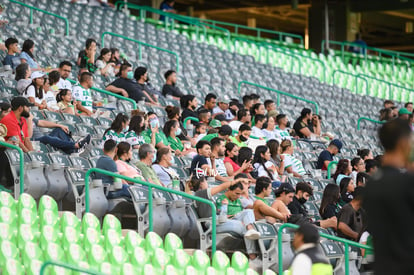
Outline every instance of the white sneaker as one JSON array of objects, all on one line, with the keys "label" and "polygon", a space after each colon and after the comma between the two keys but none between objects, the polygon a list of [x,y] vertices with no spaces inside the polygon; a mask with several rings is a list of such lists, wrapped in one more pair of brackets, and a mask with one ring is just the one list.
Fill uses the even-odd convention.
[{"label": "white sneaker", "polygon": [[254,258],[256,259],[250,260],[249,261],[249,268],[250,268],[256,271],[256,272],[260,272],[262,268],[262,262],[259,258],[259,257]]},{"label": "white sneaker", "polygon": [[252,229],[248,230],[245,234],[244,237],[249,240],[255,240],[259,239],[261,235],[260,232],[259,232],[254,229]]}]

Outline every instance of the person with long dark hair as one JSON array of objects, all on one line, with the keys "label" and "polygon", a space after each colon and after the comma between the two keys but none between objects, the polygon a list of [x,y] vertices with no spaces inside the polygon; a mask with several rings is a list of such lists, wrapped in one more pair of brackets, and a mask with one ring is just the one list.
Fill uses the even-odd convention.
[{"label": "person with long dark hair", "polygon": [[45,82],[45,78],[46,74],[42,72],[38,71],[34,71],[31,76],[32,82],[29,86],[27,86],[23,93],[24,97],[28,98],[29,102],[33,103],[36,106],[41,110],[47,108],[47,104],[44,96],[45,92],[43,88]]},{"label": "person with long dark hair", "polygon": [[70,114],[77,115],[76,103],[75,105],[72,100],[73,100],[71,91],[68,89],[62,89],[56,96],[56,100],[58,104],[58,106],[61,112]]},{"label": "person with long dark hair", "polygon": [[[116,163],[119,174],[120,174],[127,177],[134,178],[145,181],[144,177],[142,176],[142,172],[134,165],[131,163],[132,153],[132,148],[130,144],[126,142],[122,141],[118,143],[117,148],[117,153],[115,163]],[[128,183],[127,181],[123,180],[124,183]]]},{"label": "person with long dark hair", "polygon": [[353,197],[353,193],[355,189],[355,186],[353,181],[352,178],[348,177],[344,177],[340,182],[340,195],[341,195],[339,203],[342,206],[352,201]]},{"label": "person with long dark hair", "polygon": [[269,149],[271,156],[270,160],[275,166],[279,175],[283,175],[285,170],[284,158],[285,157],[280,154],[280,145],[278,141],[274,139],[267,141],[267,143],[266,144]]},{"label": "person with long dark hair", "polygon": [[17,82],[16,88],[19,94],[23,94],[24,90],[32,83],[31,76],[31,70],[28,64],[24,63],[23,64],[19,64],[16,68],[15,77],[15,79]]},{"label": "person with long dark hair", "polygon": [[269,148],[265,145],[259,145],[261,146],[257,146],[254,154],[253,163],[253,167],[257,173],[256,177],[261,177],[263,176],[268,177],[272,180],[276,180],[274,179],[278,177],[277,171],[275,171],[274,166],[270,161],[271,156],[270,153]]},{"label": "person with long dark hair", "polygon": [[242,167],[244,162],[245,162],[249,163],[248,168],[242,171],[244,172],[241,172],[247,174],[248,178],[254,183],[256,182],[256,179],[252,177],[253,176],[249,173],[252,172],[254,169],[252,164],[253,158],[253,152],[251,148],[247,147],[239,147],[239,154],[237,158],[237,162],[240,167]]},{"label": "person with long dark hair", "polygon": [[340,189],[338,185],[331,183],[325,187],[323,193],[319,211],[322,219],[327,219],[335,216],[338,217],[339,209],[338,203],[340,198]]},{"label": "person with long dark hair", "polygon": [[106,48],[102,48],[100,52],[100,55],[96,61],[95,64],[97,68],[97,72],[99,72],[102,76],[109,77],[114,77],[117,72],[115,70],[115,63],[111,62],[110,63],[111,55],[112,55],[110,49]]},{"label": "person with long dark hair", "polygon": [[110,127],[104,132],[103,137],[103,142],[104,142],[109,139],[113,139],[114,140],[118,143],[122,141],[125,141],[125,132],[127,131],[129,123],[129,118],[126,114],[122,113],[119,113],[115,118],[112,123]]},{"label": "person with long dark hair", "polygon": [[239,154],[239,147],[235,144],[231,142],[227,142],[225,146],[225,152],[224,165],[225,165],[228,176],[235,176],[244,171],[250,166],[251,161],[249,160],[244,160],[241,166],[237,163],[237,159]]},{"label": "person with long dark hair", "polygon": [[[184,95],[184,96],[180,98],[180,105],[182,110],[181,119],[184,123],[185,118],[190,117],[198,118],[198,115],[196,111],[195,111],[198,105],[198,101],[196,97],[194,95],[188,94],[190,95]],[[190,123],[196,126],[200,123],[195,121],[189,121],[191,122],[187,122],[187,126]]]},{"label": "person with long dark hair", "polygon": [[356,178],[358,173],[363,172],[365,172],[365,163],[363,159],[359,157],[356,157],[351,160],[351,165],[352,169],[351,176],[354,181],[355,182],[356,182]]},{"label": "person with long dark hair", "polygon": [[350,175],[352,171],[351,162],[347,159],[340,159],[337,165],[337,166],[334,176],[333,174],[333,178],[338,185],[339,185],[342,179],[343,178],[349,176],[351,176]]},{"label": "person with long dark hair", "polygon": [[143,116],[139,115],[133,115],[129,123],[129,128],[127,132],[125,134],[125,138],[128,143],[135,149],[139,149],[139,148],[142,144],[147,143],[151,144],[154,146],[156,145],[150,142],[152,141],[146,136],[142,135],[142,133],[145,129],[146,128],[145,124],[145,120]]},{"label": "person with long dark hair", "polygon": [[29,39],[28,39],[26,40],[25,40],[22,47],[22,51],[20,55],[20,59],[21,63],[27,63],[33,71],[41,70],[43,68],[40,68],[40,67],[36,61],[33,53],[34,51],[35,44],[33,40]]},{"label": "person with long dark hair", "polygon": [[172,150],[174,150],[176,155],[179,156],[186,155],[190,154],[190,156],[194,156],[196,153],[194,149],[190,148],[186,148],[178,137],[181,133],[181,129],[178,121],[176,120],[170,120],[165,123],[163,130],[164,133],[167,138],[169,143]]},{"label": "person with long dark hair", "polygon": [[369,159],[374,159],[372,152],[368,149],[364,148],[366,149],[358,149],[357,151],[357,155],[365,161]]},{"label": "person with long dark hair", "polygon": [[300,138],[309,138],[313,135],[320,136],[321,132],[321,130],[319,118],[317,115],[313,115],[311,109],[307,108],[303,108],[300,116],[295,122],[293,127],[296,133],[299,137]]}]

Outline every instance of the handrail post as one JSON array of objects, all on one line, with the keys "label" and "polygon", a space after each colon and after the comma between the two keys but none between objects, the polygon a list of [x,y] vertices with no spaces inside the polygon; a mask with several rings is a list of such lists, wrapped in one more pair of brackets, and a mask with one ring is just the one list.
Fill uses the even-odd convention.
[{"label": "handrail post", "polygon": [[338,164],[338,161],[332,161],[328,164],[327,171],[327,179],[330,179],[331,178],[331,174],[332,166]]},{"label": "handrail post", "polygon": [[32,25],[33,23],[33,9],[31,8],[29,9],[30,11],[29,24]]},{"label": "handrail post", "polygon": [[14,180],[14,196],[16,200],[17,200],[24,190],[24,154],[22,149],[18,146],[13,145],[6,142],[4,142],[0,141],[0,146],[3,146],[12,149],[17,150],[19,153],[19,178]]},{"label": "handrail post", "polygon": [[42,264],[39,274],[41,275],[44,275],[48,266],[56,266],[75,271],[77,271],[84,274],[85,273],[92,275],[99,275],[103,274],[99,272],[94,270],[90,270],[73,265],[61,262],[54,261],[50,260],[46,261]]}]

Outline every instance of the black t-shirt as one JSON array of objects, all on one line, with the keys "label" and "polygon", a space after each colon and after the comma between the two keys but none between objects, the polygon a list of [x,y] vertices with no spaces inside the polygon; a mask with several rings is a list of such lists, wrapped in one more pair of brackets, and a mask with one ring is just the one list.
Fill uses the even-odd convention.
[{"label": "black t-shirt", "polygon": [[333,155],[327,150],[325,150],[321,152],[318,158],[317,165],[317,169],[327,170],[327,167],[325,167],[324,162],[328,160],[329,161],[333,161]]},{"label": "black t-shirt", "polygon": [[300,203],[296,196],[293,196],[293,199],[291,203],[287,206],[292,214],[301,214],[305,217],[308,217],[308,213],[306,207]]},{"label": "black t-shirt", "polygon": [[[357,211],[354,209],[350,203],[349,203],[345,205],[344,205],[339,213],[338,222],[342,222],[348,225],[351,229],[359,234],[362,234],[362,231],[364,226],[363,213],[362,208]],[[352,238],[344,234],[338,228],[338,236],[346,239],[353,240]],[[359,240],[355,240],[353,241],[357,241]]]},{"label": "black t-shirt", "polygon": [[[195,208],[199,217],[202,218],[210,218],[212,215],[211,207],[208,204],[196,201],[195,202]],[[208,196],[212,193],[211,192],[209,189],[205,189],[203,190],[199,190],[194,193],[195,196],[203,198],[209,200],[211,200],[211,197]]]},{"label": "black t-shirt", "polygon": [[[193,117],[198,118],[198,114],[192,110],[188,108],[184,109],[181,115],[182,120],[183,122],[185,118],[189,117]],[[195,121],[191,121],[191,123],[195,126],[197,126],[199,123]]]},{"label": "black t-shirt", "polygon": [[325,208],[323,213],[322,213],[321,217],[324,221],[324,219],[328,219],[335,216],[338,217],[339,211],[337,205],[333,204],[328,204]]},{"label": "black t-shirt", "polygon": [[375,275],[396,274],[414,274],[414,240],[413,236],[414,218],[414,174],[403,172],[395,168],[389,167],[384,167],[379,169],[375,175],[367,182],[366,186],[364,202],[364,207],[367,212],[368,222],[368,227],[373,238],[375,259],[374,268]]},{"label": "black t-shirt", "polygon": [[137,102],[143,100],[147,99],[142,91],[142,89],[139,85],[135,80],[127,79],[120,77],[109,84],[119,88],[121,88],[127,91],[129,97]]},{"label": "black t-shirt", "polygon": [[97,69],[97,67],[92,63],[88,63],[89,59],[86,54],[86,52],[85,50],[81,50],[78,55],[78,59],[79,57],[81,59],[79,68],[86,68],[89,72],[94,73]]},{"label": "black t-shirt", "polygon": [[205,173],[205,172],[201,167],[206,164],[208,164],[206,157],[200,155],[196,155],[193,159],[191,165],[191,170],[190,168],[191,174],[196,175],[200,175],[201,173]]},{"label": "black t-shirt", "polygon": [[296,122],[294,124],[293,128],[298,136],[300,137],[298,138],[307,138],[307,137],[303,135],[300,131],[301,129],[306,128],[308,128],[313,134],[313,126],[311,122],[310,122],[307,124],[306,124],[301,120],[296,120]]},{"label": "black t-shirt", "polygon": [[167,95],[171,95],[172,96],[181,98],[183,95],[183,94],[178,87],[174,85],[164,84],[162,91],[163,96],[166,97]]}]

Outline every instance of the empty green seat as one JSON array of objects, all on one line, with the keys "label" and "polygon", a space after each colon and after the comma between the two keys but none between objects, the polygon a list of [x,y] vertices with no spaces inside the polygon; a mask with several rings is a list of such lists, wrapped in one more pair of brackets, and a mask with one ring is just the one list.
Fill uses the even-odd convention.
[{"label": "empty green seat", "polygon": [[106,232],[110,229],[121,232],[121,224],[119,220],[113,215],[109,214],[107,214],[104,218],[102,229],[102,233],[107,236]]},{"label": "empty green seat", "polygon": [[80,230],[80,221],[78,217],[74,214],[72,212],[66,211],[64,212],[63,212],[61,217],[60,218],[60,223],[62,232],[64,229],[65,228],[69,226],[70,227]]},{"label": "empty green seat", "polygon": [[57,214],[58,214],[58,206],[55,200],[51,197],[47,195],[43,195],[40,199],[39,201],[38,212],[39,214],[46,210],[49,210]]},{"label": "empty green seat", "polygon": [[71,227],[66,227],[62,232],[62,243],[63,247],[67,249],[70,245],[71,244],[79,244],[81,243],[80,232],[77,230]]},{"label": "empty green seat", "polygon": [[24,269],[19,261],[14,259],[11,259],[7,261],[7,263],[3,266],[2,270],[2,274],[5,275],[23,275],[25,274]]},{"label": "empty green seat", "polygon": [[104,239],[104,244],[105,248],[109,250],[113,248],[112,247],[120,245],[119,246],[123,245],[122,244],[122,237],[121,233],[115,230],[111,229],[109,229],[108,231],[107,229],[106,235]]},{"label": "empty green seat", "polygon": [[137,247],[143,247],[145,244],[145,240],[135,231],[129,230],[131,231],[128,231],[124,238],[124,246],[128,254],[130,254],[134,253],[134,249]]},{"label": "empty green seat", "polygon": [[36,213],[37,215],[37,207],[36,202],[33,197],[26,193],[24,193],[20,195],[17,205],[19,213],[23,208],[28,209]]},{"label": "empty green seat", "polygon": [[53,227],[49,225],[46,225],[41,228],[40,233],[39,239],[40,241],[40,246],[44,249],[46,248],[48,243],[51,242],[56,243],[60,243],[60,240],[59,229],[56,229],[56,227]]},{"label": "empty green seat", "polygon": [[106,251],[102,246],[97,244],[93,244],[91,247],[90,251],[88,254],[88,261],[91,266],[98,268],[103,262],[107,261],[107,255]]},{"label": "empty green seat", "polygon": [[21,254],[24,266],[30,266],[32,260],[37,260],[42,261],[44,260],[43,253],[38,244],[33,242],[26,242],[23,249],[21,249]]},{"label": "empty green seat", "polygon": [[245,272],[249,267],[249,262],[247,257],[242,253],[238,251],[237,251],[233,253],[231,261],[231,267],[237,272]]},{"label": "empty green seat", "polygon": [[27,266],[25,263],[26,275],[38,275],[40,274],[40,270],[44,262],[42,261],[41,261],[34,259],[33,258]]},{"label": "empty green seat", "polygon": [[111,264],[116,266],[119,267],[128,260],[128,256],[125,251],[121,246],[113,246],[108,255],[109,260]]},{"label": "empty green seat", "polygon": [[18,219],[19,225],[24,224],[26,224],[32,226],[38,226],[37,222],[38,222],[37,212],[35,211],[33,211],[29,208],[23,208],[18,215]]},{"label": "empty green seat", "polygon": [[100,232],[93,228],[88,228],[85,233],[83,239],[84,248],[88,254],[90,252],[93,245],[98,244],[96,245],[100,245],[102,244],[102,240]]},{"label": "empty green seat", "polygon": [[173,255],[175,250],[178,249],[182,249],[183,247],[182,241],[181,240],[176,234],[172,233],[168,233],[165,238],[164,241],[164,250],[171,256]]},{"label": "empty green seat", "polygon": [[65,260],[63,249],[62,250],[61,246],[55,243],[50,242],[49,244],[48,242],[46,249],[44,250],[44,254],[45,260],[50,260],[61,261]]},{"label": "empty green seat", "polygon": [[128,263],[124,263],[121,268],[121,275],[134,275],[139,274],[139,270],[138,267],[131,265],[133,264]]},{"label": "empty green seat", "polygon": [[88,228],[92,228],[100,232],[101,228],[100,229],[100,224],[99,220],[94,214],[90,213],[87,213],[83,216],[82,221],[82,233],[85,234],[85,233]]},{"label": "empty green seat", "polygon": [[9,260],[19,260],[19,252],[17,248],[14,244],[9,241],[5,240],[3,240],[0,244],[0,266],[4,266]]},{"label": "empty green seat", "polygon": [[[71,243],[66,250],[67,259],[68,263],[78,265],[80,261],[86,260],[86,256],[85,252],[81,246],[77,244],[73,243]],[[88,267],[89,269],[89,264]]]},{"label": "empty green seat", "polygon": [[59,218],[57,212],[52,211],[54,210],[50,210],[46,209],[48,210],[44,210],[41,212],[39,212],[39,218],[40,226],[44,226],[46,225],[53,226],[53,227],[57,226],[59,222]]},{"label": "empty green seat", "polygon": [[148,232],[145,238],[145,244],[146,252],[151,256],[153,255],[154,251],[158,248],[162,248],[163,242],[159,235],[153,232]]},{"label": "empty green seat", "polygon": [[219,274],[225,274],[225,273],[227,269],[230,265],[230,260],[227,256],[226,254],[221,251],[216,251],[212,259],[212,265],[218,273]]},{"label": "empty green seat", "polygon": [[23,224],[19,226],[19,228],[17,236],[17,243],[19,248],[22,249],[23,249],[27,241],[28,243],[29,241],[37,243],[38,241],[38,232],[35,228],[28,224]]},{"label": "empty green seat", "polygon": [[169,264],[170,260],[170,256],[161,248],[156,248],[152,257],[152,265],[157,269],[164,270],[167,264]]},{"label": "empty green seat", "polygon": [[208,255],[204,252],[200,250],[196,250],[193,255],[192,258],[192,266],[199,272],[206,270],[209,265],[210,267],[210,259]]},{"label": "empty green seat", "polygon": [[[12,224],[12,225],[5,223],[1,222],[0,225],[0,241],[4,240],[8,240],[12,242],[13,243],[15,243],[16,234],[15,225]],[[1,207],[0,210],[1,212]]]},{"label": "empty green seat", "polygon": [[174,252],[172,257],[171,258],[171,264],[173,264],[177,269],[181,270],[185,270],[186,267],[191,264],[191,256],[182,249],[176,249]]},{"label": "empty green seat", "polygon": [[7,207],[13,210],[17,209],[16,208],[16,202],[10,193],[2,191],[0,193],[0,206],[3,207]]},{"label": "empty green seat", "polygon": [[13,228],[15,228],[17,223],[17,217],[14,211],[8,207],[0,207],[0,223],[4,223],[7,224]]},{"label": "empty green seat", "polygon": [[99,271],[103,273],[104,274],[112,275],[113,274],[119,274],[120,269],[108,262],[103,262],[100,267]]},{"label": "empty green seat", "polygon": [[149,259],[149,257],[145,250],[141,247],[135,247],[135,248],[131,254],[130,252],[130,257],[131,263],[135,266],[141,267],[141,268],[146,264],[148,263]]}]

